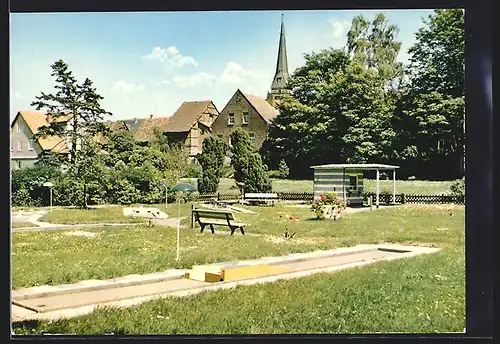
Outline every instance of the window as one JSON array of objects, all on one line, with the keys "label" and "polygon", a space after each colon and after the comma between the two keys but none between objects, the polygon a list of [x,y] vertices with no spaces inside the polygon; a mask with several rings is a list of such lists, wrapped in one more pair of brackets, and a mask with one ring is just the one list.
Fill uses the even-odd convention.
[{"label": "window", "polygon": [[22,149],[22,142],[20,141],[18,141],[18,151],[21,151]]},{"label": "window", "polygon": [[249,133],[250,141],[251,144],[254,145],[255,139],[255,134],[253,133]]},{"label": "window", "polygon": [[277,79],[277,82],[281,82],[282,77],[281,79],[281,77],[277,77],[276,81]]},{"label": "window", "polygon": [[248,124],[249,122],[249,113],[247,112],[243,112],[243,118],[242,123],[244,124]]},{"label": "window", "polygon": [[228,124],[230,125],[234,125],[235,122],[234,113],[229,113],[228,120]]},{"label": "window", "polygon": [[20,125],[18,121],[16,124],[16,131],[19,132],[20,132]]},{"label": "window", "polygon": [[357,176],[349,176],[349,190],[352,191],[356,191],[357,189]]},{"label": "window", "polygon": [[30,139],[28,143],[28,148],[30,151],[34,150],[34,139]]}]

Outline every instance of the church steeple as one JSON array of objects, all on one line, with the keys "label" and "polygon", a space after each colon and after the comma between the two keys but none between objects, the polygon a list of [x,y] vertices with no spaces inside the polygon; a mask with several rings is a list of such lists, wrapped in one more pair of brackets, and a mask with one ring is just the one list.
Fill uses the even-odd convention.
[{"label": "church steeple", "polygon": [[274,106],[278,103],[282,93],[289,93],[289,90],[287,89],[287,85],[289,78],[287,57],[286,50],[286,44],[284,22],[282,13],[281,27],[279,43],[277,60],[275,73],[267,99],[270,104]]}]

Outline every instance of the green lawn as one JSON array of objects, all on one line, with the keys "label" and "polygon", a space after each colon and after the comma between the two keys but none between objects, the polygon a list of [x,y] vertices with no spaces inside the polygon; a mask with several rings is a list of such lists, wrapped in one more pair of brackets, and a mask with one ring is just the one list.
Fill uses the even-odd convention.
[{"label": "green lawn", "polygon": [[[257,286],[240,286],[233,290],[211,292],[180,299],[174,298],[154,301],[128,309],[103,309],[86,316],[67,320],[22,323],[15,325],[16,333],[119,334],[181,334],[336,333],[400,332],[439,332],[462,331],[465,323],[464,206],[426,206],[406,205],[347,215],[335,222],[311,220],[313,214],[306,208],[291,208],[280,205],[274,207],[252,207],[258,214],[237,214],[237,218],[251,224],[247,232],[265,234],[261,236],[214,236],[187,229],[182,234],[181,262],[175,263],[175,229],[158,226],[150,228],[140,225],[117,229],[78,229],[98,234],[92,237],[66,235],[70,231],[21,233],[12,233],[12,279],[14,288],[45,284],[71,283],[79,280],[109,278],[134,273],[149,273],[174,268],[188,268],[196,264],[308,251],[366,243],[394,242],[440,246],[442,252],[393,262],[382,262],[362,268]],[[284,239],[284,227],[297,234],[294,239]],[[279,215],[299,216],[299,221],[286,220]],[[189,214],[189,203],[181,208],[182,215]]]},{"label": "green lawn", "polygon": [[[73,208],[56,208],[50,211],[39,220],[39,221],[57,224],[80,224],[103,223],[143,223],[147,221],[145,218],[123,216],[123,206],[111,206],[109,207],[92,207],[88,210]],[[165,210],[164,206],[160,210]]]},{"label": "green lawn", "polygon": [[[12,233],[13,288],[50,284],[70,283],[85,279],[100,279],[116,277],[132,273],[150,273],[172,268],[190,268],[193,264],[250,258],[354,245],[362,243],[368,244],[381,242],[428,243],[443,245],[463,246],[464,208],[456,206],[451,217],[448,210],[435,207],[402,206],[346,215],[339,221],[320,221],[312,219],[313,213],[307,208],[295,208],[278,205],[274,207],[248,207],[257,210],[257,214],[237,214],[237,218],[250,224],[246,233],[257,233],[263,236],[213,236],[209,233],[199,234],[199,229],[184,229],[182,236],[183,259],[178,263],[174,261],[176,236],[175,229],[162,226],[148,227],[144,224],[132,224],[127,228],[85,229],[78,228],[78,232],[98,233],[93,237],[68,235],[69,231],[45,231]],[[188,216],[190,204],[182,204],[181,215]],[[297,233],[293,239],[284,239],[284,230]],[[299,221],[285,219],[285,214],[299,217]],[[181,223],[188,225],[190,219],[186,217]]]},{"label": "green lawn", "polygon": [[[404,180],[396,180],[396,193],[419,194],[439,194],[448,193],[452,181],[422,181],[416,180],[412,181]],[[274,191],[287,192],[313,192],[313,184],[312,180],[289,180],[273,179],[272,183]],[[227,178],[221,178],[219,185],[219,191],[228,191],[235,186],[234,180]],[[365,191],[370,192],[375,192],[376,186],[375,180],[369,179],[364,179]],[[392,192],[392,180],[380,180],[380,190],[387,190]],[[189,180],[196,185],[196,180],[194,179]]]}]

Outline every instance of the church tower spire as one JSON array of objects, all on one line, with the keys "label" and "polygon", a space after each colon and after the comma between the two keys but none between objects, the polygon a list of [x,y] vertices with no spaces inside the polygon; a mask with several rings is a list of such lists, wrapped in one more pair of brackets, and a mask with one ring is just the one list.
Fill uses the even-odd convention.
[{"label": "church tower spire", "polygon": [[286,49],[286,44],[284,22],[283,17],[284,15],[282,13],[281,27],[277,59],[276,68],[275,74],[272,82],[270,91],[267,97],[268,102],[273,106],[275,106],[278,104],[282,94],[291,92],[287,88],[287,84],[290,77],[289,76]]}]

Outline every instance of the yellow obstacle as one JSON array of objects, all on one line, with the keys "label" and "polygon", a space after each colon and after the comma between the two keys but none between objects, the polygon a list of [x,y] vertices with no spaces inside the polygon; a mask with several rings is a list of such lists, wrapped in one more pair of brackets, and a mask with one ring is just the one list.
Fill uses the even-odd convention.
[{"label": "yellow obstacle", "polygon": [[262,265],[240,266],[235,265],[231,266],[203,265],[193,266],[191,273],[186,273],[185,277],[194,280],[206,282],[213,282],[232,281],[248,279],[291,272],[290,268],[277,266],[273,267],[266,264],[260,264]]}]

